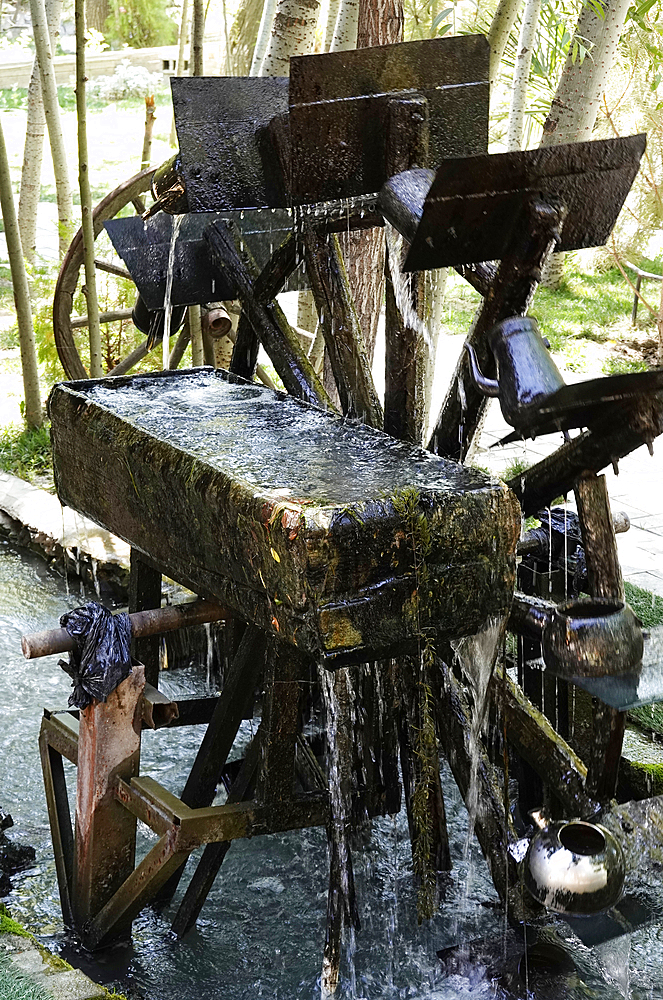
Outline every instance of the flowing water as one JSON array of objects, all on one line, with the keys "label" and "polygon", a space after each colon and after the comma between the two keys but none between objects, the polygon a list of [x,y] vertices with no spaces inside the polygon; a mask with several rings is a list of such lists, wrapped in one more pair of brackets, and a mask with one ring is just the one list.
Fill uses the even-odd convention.
[{"label": "flowing water", "polygon": [[167,268],[164,298],[164,332],[162,340],[162,369],[169,370],[170,344],[170,330],[172,314],[172,290],[174,277],[175,253],[177,240],[182,223],[185,217],[184,215],[174,215],[172,219],[172,227]]},{"label": "flowing water", "polygon": [[[134,1000],[250,1000],[319,1000],[328,884],[327,837],[321,828],[237,842],[229,853],[195,929],[182,941],[174,941],[168,933],[174,907],[160,914],[147,908],[134,923],[133,947],[90,958],[76,953],[63,933],[36,739],[43,705],[65,707],[70,688],[56,656],[27,663],[20,653],[20,633],[54,626],[64,610],[82,602],[77,585],[68,597],[63,581],[50,575],[41,561],[0,545],[0,705],[2,711],[0,805],[15,818],[11,837],[36,846],[36,866],[14,879],[15,889],[6,901],[13,913],[52,948]],[[433,920],[418,927],[406,815],[373,820],[372,831],[353,852],[355,884],[362,926],[356,937],[352,974],[344,954],[338,998],[433,1000],[526,996],[515,973],[523,945],[510,930],[503,941],[504,922],[486,866],[473,837],[466,848],[467,814],[445,765],[443,779],[454,869],[447,878],[439,911]],[[535,997],[651,1000],[663,996],[663,925],[655,921],[628,938],[592,949],[585,948],[567,925],[559,922],[552,928],[574,959],[578,972],[530,977]],[[143,734],[142,769],[174,791],[180,792],[202,735],[201,726]],[[201,696],[211,693],[204,662],[197,668],[165,672],[161,687],[172,696]],[[240,755],[257,724],[257,720],[244,722],[232,755]],[[139,857],[154,843],[149,830],[139,827]],[[655,891],[661,875],[650,876]],[[435,953],[446,948],[442,961]]]}]

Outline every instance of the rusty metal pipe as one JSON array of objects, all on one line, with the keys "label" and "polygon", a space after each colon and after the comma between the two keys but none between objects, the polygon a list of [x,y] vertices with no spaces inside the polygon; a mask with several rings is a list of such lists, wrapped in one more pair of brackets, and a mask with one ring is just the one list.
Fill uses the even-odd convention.
[{"label": "rusty metal pipe", "polygon": [[[159,634],[199,624],[228,619],[231,613],[215,601],[199,600],[188,604],[136,612],[129,615],[134,638]],[[26,660],[68,651],[74,649],[74,641],[64,628],[60,628],[32,634],[24,635],[21,642],[23,653]]]},{"label": "rusty metal pipe", "polygon": [[232,320],[225,306],[221,305],[215,305],[214,307],[203,311],[202,315],[203,329],[211,338],[218,339],[228,336],[232,328]]}]

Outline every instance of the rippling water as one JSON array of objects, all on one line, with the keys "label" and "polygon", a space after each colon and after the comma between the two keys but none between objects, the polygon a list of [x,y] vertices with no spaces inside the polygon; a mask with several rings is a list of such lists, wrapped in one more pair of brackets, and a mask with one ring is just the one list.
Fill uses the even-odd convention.
[{"label": "rippling water", "polygon": [[[95,978],[138,1000],[254,1000],[312,1000],[319,997],[327,892],[326,836],[318,829],[237,842],[229,852],[195,929],[180,943],[167,934],[174,907],[162,914],[146,909],[134,924],[133,949],[112,952],[91,960],[77,953],[62,928],[37,745],[42,706],[66,706],[70,683],[53,657],[27,663],[20,653],[21,632],[53,627],[65,609],[82,603],[80,592],[68,594],[62,581],[50,575],[41,561],[0,546],[0,666],[1,747],[0,805],[14,816],[15,826],[9,835],[36,846],[37,866],[17,879],[8,903],[13,912],[52,948],[59,950]],[[411,882],[411,860],[405,815],[373,821],[372,832],[354,852],[355,877],[362,922],[354,956],[345,955],[339,1000],[350,998],[350,961],[354,962],[357,998],[427,1000],[525,995],[514,974],[523,947],[511,932],[505,933],[493,885],[474,839],[464,860],[467,815],[448,771],[443,775],[454,869],[448,878],[439,912],[430,923],[417,927],[415,894]],[[578,974],[544,975],[532,980],[532,996],[543,998],[630,998],[634,1000],[663,997],[663,929],[656,921],[634,935],[590,950],[584,947],[564,923],[553,928],[577,963]],[[142,768],[176,793],[180,792],[202,735],[201,726],[143,734]],[[203,667],[162,675],[162,688],[173,696],[210,694]],[[438,949],[480,940],[444,963],[435,956]],[[245,722],[233,753],[238,756],[256,724]],[[141,827],[138,854],[144,854],[153,841],[150,832]]]}]

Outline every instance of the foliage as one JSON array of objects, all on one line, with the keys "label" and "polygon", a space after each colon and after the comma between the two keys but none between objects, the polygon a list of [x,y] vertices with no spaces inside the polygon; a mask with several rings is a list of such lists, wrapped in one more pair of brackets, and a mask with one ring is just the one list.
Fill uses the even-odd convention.
[{"label": "foliage", "polygon": [[104,24],[104,38],[114,49],[126,43],[131,47],[138,48],[175,44],[178,36],[178,26],[166,12],[171,8],[167,0],[112,0],[111,13]]},{"label": "foliage", "polygon": [[636,614],[643,625],[647,628],[658,625],[663,625],[663,597],[651,593],[630,583],[624,582],[626,600]]},{"label": "foliage", "polygon": [[52,476],[52,459],[49,426],[45,425],[37,429],[26,429],[12,424],[0,428],[0,469],[32,482],[37,477]]},{"label": "foliage", "polygon": [[86,93],[89,99],[97,98],[104,103],[132,98],[143,98],[155,92],[163,86],[163,77],[159,72],[151,73],[144,67],[132,65],[128,59],[116,66],[113,75],[108,75],[96,77],[88,84]]},{"label": "foliage", "polygon": [[241,0],[229,35],[231,70],[232,74],[241,76],[248,75],[250,69],[258,33],[263,6],[263,0]]}]

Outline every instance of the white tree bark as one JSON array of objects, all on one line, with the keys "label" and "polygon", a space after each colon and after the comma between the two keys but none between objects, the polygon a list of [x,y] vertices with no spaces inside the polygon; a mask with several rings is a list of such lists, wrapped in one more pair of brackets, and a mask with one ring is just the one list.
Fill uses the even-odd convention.
[{"label": "white tree bark", "polygon": [[541,0],[526,0],[518,43],[511,97],[507,134],[507,151],[518,150],[522,149],[527,92],[533,49],[538,25],[541,6]]},{"label": "white tree bark", "polygon": [[276,0],[265,0],[260,23],[256,44],[249,73],[250,76],[262,76],[262,65],[267,49],[271,34],[274,17],[276,9]]},{"label": "white tree bark", "polygon": [[496,86],[499,76],[500,65],[508,38],[516,19],[522,0],[500,0],[492,20],[488,35],[488,39],[490,46],[490,61],[489,76],[491,91]]},{"label": "white tree bark", "polygon": [[260,76],[289,76],[289,57],[313,52],[319,8],[319,0],[278,0],[271,33]]},{"label": "white tree bark", "polygon": [[630,0],[604,0],[604,18],[599,18],[592,7],[584,5],[579,18],[574,37],[585,44],[590,43],[591,51],[582,62],[577,58],[573,61],[573,43],[569,52],[551,108],[545,123],[541,147],[591,139],[600,103],[615,56]]},{"label": "white tree bark", "polygon": [[[570,49],[559,84],[543,129],[542,147],[591,139],[601,99],[616,52],[630,0],[604,0],[604,18],[599,18],[592,7],[586,5],[581,10],[574,37],[584,44],[590,43],[591,50],[581,63],[579,59],[573,60],[573,42]],[[557,253],[552,256],[544,271],[543,284],[547,287],[556,288],[561,284],[565,254]]]},{"label": "white tree bark", "polygon": [[13,291],[17,316],[24,388],[26,421],[30,427],[39,427],[42,423],[42,411],[36,351],[31,309],[30,294],[23,256],[13,195],[10,172],[1,120],[0,118],[0,202],[11,272]]},{"label": "white tree bark", "polygon": [[[175,76],[180,77],[184,75],[184,65],[189,21],[188,10],[188,0],[182,0],[182,5],[178,39],[178,50],[177,61],[175,71]],[[170,145],[177,148],[177,138],[174,115],[173,114],[171,122]],[[228,58],[227,45],[226,43],[226,58]]]},{"label": "white tree bark", "polygon": [[[23,164],[21,174],[18,219],[19,230],[25,259],[30,263],[34,262],[36,251],[36,235],[38,206],[40,197],[44,134],[46,129],[46,121],[44,113],[38,60],[35,56],[28,92],[28,106]],[[62,0],[46,0],[46,12],[51,49],[53,48],[59,29]]]},{"label": "white tree bark", "polygon": [[53,62],[44,0],[30,0],[30,8],[34,39],[39,68],[44,111],[48,131],[54,170],[58,210],[60,254],[64,256],[70,240],[72,227],[73,209],[67,162],[67,158],[62,129]]},{"label": "white tree bark", "polygon": [[341,4],[341,0],[329,0],[323,40],[323,52],[329,52],[334,35],[339,9]]},{"label": "white tree bark", "polygon": [[336,24],[330,46],[330,51],[345,51],[355,49],[357,45],[358,22],[359,12],[359,0],[341,0],[338,9]]}]

